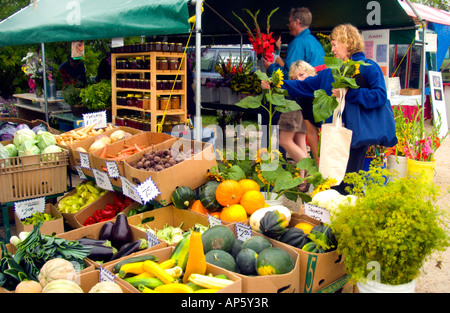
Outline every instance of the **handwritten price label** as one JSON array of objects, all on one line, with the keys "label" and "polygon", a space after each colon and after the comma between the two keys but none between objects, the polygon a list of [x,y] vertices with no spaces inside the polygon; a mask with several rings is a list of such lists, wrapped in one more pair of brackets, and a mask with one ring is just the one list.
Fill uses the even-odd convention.
[{"label": "handwritten price label", "polygon": [[218,225],[222,225],[222,220],[214,216],[207,214],[207,217],[209,224],[210,227]]},{"label": "handwritten price label", "polygon": [[327,209],[312,205],[308,203],[305,203],[304,210],[306,215],[311,217],[322,222],[326,224],[329,224],[331,219],[330,214],[330,213]]},{"label": "handwritten price label", "polygon": [[149,178],[137,187],[136,189],[143,202],[146,203],[152,200],[161,194],[161,193],[155,184],[151,177],[149,177]]},{"label": "handwritten price label", "polygon": [[109,177],[114,178],[118,178],[119,176],[119,170],[117,165],[115,161],[105,161],[106,166]]},{"label": "handwritten price label", "polygon": [[24,219],[28,217],[31,217],[33,213],[39,212],[44,213],[45,211],[45,197],[40,197],[42,198],[38,198],[24,201],[16,202],[14,203],[15,209],[15,211],[19,219]]},{"label": "handwritten price label", "polygon": [[100,266],[99,281],[100,282],[104,281],[115,282],[115,275],[111,272]]},{"label": "handwritten price label", "polygon": [[85,180],[83,179],[87,179],[87,178],[84,173],[81,167],[82,166],[75,166],[75,168],[80,178],[80,179]]},{"label": "handwritten price label", "polygon": [[158,245],[160,242],[159,238],[156,237],[156,236],[152,231],[148,230],[146,234],[147,236],[148,246],[151,247]]},{"label": "handwritten price label", "polygon": [[250,227],[250,225],[246,225],[238,222],[235,223],[236,233],[237,239],[244,241],[251,237],[252,237],[252,231]]},{"label": "handwritten price label", "polygon": [[94,128],[97,129],[102,128],[106,128],[107,124],[106,111],[102,111],[98,112],[83,114],[83,121],[85,126],[95,125]]},{"label": "handwritten price label", "polygon": [[89,169],[91,168],[90,164],[89,155],[88,153],[79,152],[81,167],[82,168]]},{"label": "handwritten price label", "polygon": [[130,182],[127,178],[120,176],[121,181],[122,185],[122,191],[124,195],[132,199],[137,202],[142,203],[143,205],[142,200],[138,193],[136,189],[136,185]]},{"label": "handwritten price label", "polygon": [[114,191],[113,187],[107,173],[104,172],[97,169],[93,169],[93,172],[96,183],[96,185],[100,188],[105,190]]}]

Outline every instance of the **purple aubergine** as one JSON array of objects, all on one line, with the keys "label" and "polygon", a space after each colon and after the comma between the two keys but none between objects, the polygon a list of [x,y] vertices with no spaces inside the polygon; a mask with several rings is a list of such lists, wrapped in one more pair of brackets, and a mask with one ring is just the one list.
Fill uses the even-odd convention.
[{"label": "purple aubergine", "polygon": [[119,213],[116,218],[113,229],[112,230],[111,240],[113,247],[115,247],[118,251],[124,244],[129,243],[132,241],[132,233],[131,228],[128,222],[126,215],[122,213]]}]

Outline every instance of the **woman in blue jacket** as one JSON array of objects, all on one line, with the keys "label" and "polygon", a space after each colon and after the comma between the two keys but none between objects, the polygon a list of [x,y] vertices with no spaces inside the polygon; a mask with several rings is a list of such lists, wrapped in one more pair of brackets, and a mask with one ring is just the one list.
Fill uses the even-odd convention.
[{"label": "woman in blue jacket", "polygon": [[[350,153],[346,173],[357,172],[363,169],[365,155],[369,146],[375,144],[390,147],[394,146],[397,142],[394,117],[390,102],[387,98],[386,86],[381,69],[374,61],[366,58],[363,52],[364,48],[364,42],[357,28],[349,24],[344,24],[334,28],[330,36],[332,51],[336,57],[346,61],[350,59],[370,64],[359,68],[360,74],[354,76],[359,89],[348,89],[345,96],[345,107],[342,118],[345,127],[353,131]],[[329,68],[319,72],[316,76],[307,78],[303,81],[285,80],[283,86],[292,97],[313,97],[315,90],[324,89],[328,94],[339,98],[339,89],[332,89],[331,83],[335,81]],[[341,183],[336,189],[345,195],[345,184]],[[262,82],[262,88],[270,88],[268,82]]]}]

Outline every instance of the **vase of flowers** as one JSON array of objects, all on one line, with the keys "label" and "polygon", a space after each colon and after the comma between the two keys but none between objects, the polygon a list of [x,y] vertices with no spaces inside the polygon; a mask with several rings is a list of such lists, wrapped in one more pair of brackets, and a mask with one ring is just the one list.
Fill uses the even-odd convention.
[{"label": "vase of flowers", "polygon": [[[447,228],[448,212],[436,204],[441,191],[436,184],[424,184],[421,177],[395,177],[386,169],[372,167],[369,172],[349,173],[344,177],[344,182],[352,186],[349,192],[358,198],[355,203],[342,203],[333,213],[334,217],[331,226],[338,241],[338,252],[343,254],[347,273],[351,282],[362,284],[363,288],[373,283],[377,286],[381,284],[388,285],[390,292],[396,292],[394,286],[401,288],[407,284],[414,285],[413,281],[419,276],[425,262],[434,252],[445,251],[450,244],[450,240]],[[385,185],[385,176],[390,177]],[[375,288],[370,292],[376,292]]]},{"label": "vase of flowers", "polygon": [[429,130],[427,130],[424,123],[423,108],[418,106],[418,109],[411,122],[411,130],[412,138],[406,138],[405,143],[404,152],[407,158],[407,176],[413,176],[422,173],[426,179],[427,182],[432,182],[434,177],[436,163],[434,158],[434,154],[440,146],[442,141],[445,139],[448,133],[444,136],[440,138],[439,131],[441,124],[440,115],[438,118],[438,122],[433,124]]},{"label": "vase of flowers", "polygon": [[387,161],[387,168],[392,172],[397,174],[397,177],[405,177],[407,174],[407,159],[404,151],[405,147],[407,141],[411,141],[412,137],[411,128],[412,130],[412,123],[410,123],[407,117],[405,117],[402,107],[399,105],[393,107],[393,111],[395,120],[396,130],[396,136],[399,142],[393,147],[387,148],[385,152]]},{"label": "vase of flowers", "polygon": [[[41,98],[43,94],[44,80],[44,70],[41,57],[35,52],[28,52],[26,56],[22,60],[23,63],[22,68],[23,72],[27,75],[28,79],[28,84],[30,88],[30,92],[35,94],[37,98]],[[50,82],[52,79],[52,69],[50,66],[46,66],[46,70],[47,78]]]}]

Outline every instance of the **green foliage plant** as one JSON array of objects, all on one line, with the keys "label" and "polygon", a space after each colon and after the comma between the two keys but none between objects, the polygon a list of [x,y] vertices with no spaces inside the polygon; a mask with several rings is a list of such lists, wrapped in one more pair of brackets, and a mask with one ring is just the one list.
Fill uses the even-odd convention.
[{"label": "green foliage plant", "polygon": [[[448,219],[448,212],[435,205],[439,195],[439,187],[433,183],[426,183],[422,176],[404,177],[400,178],[390,177],[385,184],[385,176],[394,176],[387,170],[372,166],[368,172],[348,173],[343,181],[352,186],[349,191],[358,197],[355,206],[344,204],[340,205],[331,226],[334,231],[338,241],[338,252],[344,255],[346,270],[353,282],[365,282],[376,274],[381,283],[392,285],[405,284],[417,278],[425,261],[430,257],[432,253],[445,250],[449,245],[448,227],[446,223]],[[374,264],[379,264],[379,272],[374,274]]]},{"label": "green foliage plant", "polygon": [[111,86],[111,81],[104,80],[96,84],[92,84],[81,90],[80,95],[82,100],[82,104],[83,104],[90,110],[98,111],[106,109],[111,106],[111,95],[112,91]]}]

